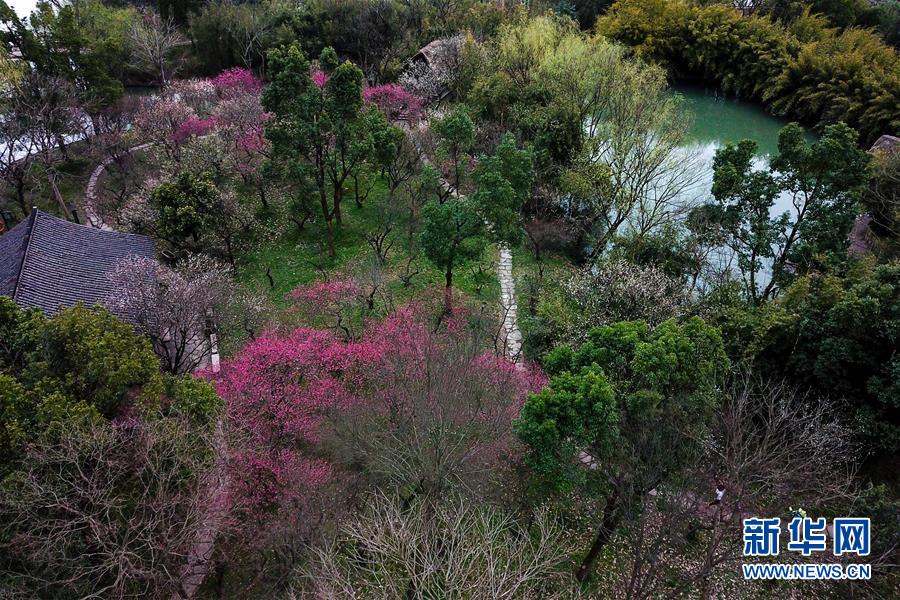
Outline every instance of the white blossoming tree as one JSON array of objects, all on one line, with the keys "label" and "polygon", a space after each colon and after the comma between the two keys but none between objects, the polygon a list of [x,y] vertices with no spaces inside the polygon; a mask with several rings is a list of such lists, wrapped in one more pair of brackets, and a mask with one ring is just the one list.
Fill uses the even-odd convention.
[{"label": "white blossoming tree", "polygon": [[653,325],[679,315],[687,298],[681,283],[653,266],[641,266],[621,260],[611,260],[596,267],[582,270],[565,282],[563,287],[568,297],[577,307],[568,333],[569,343],[580,343],[591,328],[626,320],[643,320]]},{"label": "white blossoming tree", "polygon": [[222,323],[222,317],[233,314],[229,306],[235,296],[227,268],[204,256],[192,256],[173,269],[147,258],[131,257],[122,260],[110,275],[112,289],[106,303],[115,312],[126,314],[149,339],[165,370],[174,373],[189,373],[207,362],[214,349],[212,334]]}]

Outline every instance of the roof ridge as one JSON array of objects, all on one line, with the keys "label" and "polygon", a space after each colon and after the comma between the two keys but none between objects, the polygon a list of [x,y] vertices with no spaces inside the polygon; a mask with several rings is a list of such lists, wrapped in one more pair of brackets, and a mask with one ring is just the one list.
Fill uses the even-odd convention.
[{"label": "roof ridge", "polygon": [[19,271],[17,275],[15,288],[13,292],[12,300],[16,302],[25,265],[33,237],[34,229],[39,211],[36,207],[32,207],[32,211],[29,217],[30,222],[28,226],[26,246],[22,256],[21,262],[19,266]]},{"label": "roof ridge", "polygon": [[144,234],[133,232],[128,232],[111,229],[103,229],[87,224],[77,223],[37,209],[33,209],[32,213],[36,210],[44,216],[67,225],[79,228],[84,228],[92,233],[99,232],[103,234],[114,234],[124,236],[143,238],[148,238],[152,239],[152,237]]}]

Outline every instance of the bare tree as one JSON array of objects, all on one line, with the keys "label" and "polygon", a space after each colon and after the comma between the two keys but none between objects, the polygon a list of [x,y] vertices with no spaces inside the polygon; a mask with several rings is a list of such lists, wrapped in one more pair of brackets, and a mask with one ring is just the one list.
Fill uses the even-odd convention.
[{"label": "bare tree", "polygon": [[415,142],[411,139],[412,133],[406,129],[397,152],[388,166],[384,169],[384,173],[387,178],[390,194],[394,194],[400,186],[407,182],[421,170],[420,157],[420,153]]},{"label": "bare tree", "polygon": [[199,368],[210,355],[213,348],[210,335],[228,302],[232,286],[226,269],[208,258],[200,256],[192,256],[176,269],[165,267],[154,260],[140,257],[130,257],[122,260],[110,275],[112,289],[106,303],[114,312],[128,315],[142,333],[148,336],[165,370],[174,373],[187,373]]},{"label": "bare tree", "polygon": [[687,299],[683,285],[653,265],[641,266],[622,260],[609,260],[595,267],[581,270],[563,283],[563,291],[579,308],[568,328],[567,342],[580,345],[586,339],[588,331],[592,328],[629,320],[643,320],[654,326],[668,319],[676,317],[686,312]]},{"label": "bare tree", "polygon": [[[611,595],[633,599],[678,598],[685,589],[695,589],[706,599],[726,593],[717,587],[743,561],[741,537],[743,517],[787,515],[790,506],[801,506],[811,510],[823,510],[831,506],[846,506],[855,496],[854,478],[857,456],[852,430],[839,417],[836,407],[820,399],[808,397],[784,382],[763,380],[751,374],[741,374],[730,386],[704,445],[704,458],[672,484],[655,489],[640,500],[639,516],[620,539],[624,559],[613,581]],[[714,502],[717,482],[725,488],[721,503]]]},{"label": "bare tree", "polygon": [[26,195],[26,187],[31,169],[34,163],[35,145],[29,130],[17,117],[14,113],[8,112],[0,117],[0,165],[0,178],[6,185],[23,215],[28,216],[31,210]]},{"label": "bare tree", "polygon": [[[394,308],[390,291],[388,287],[390,279],[385,258],[390,250],[392,242],[386,246],[382,246],[381,251],[383,255],[373,246],[373,250],[360,259],[354,267],[354,280],[359,289],[368,311],[374,311],[377,303],[379,307],[389,310]],[[372,239],[368,238],[371,245]]]},{"label": "bare tree", "polygon": [[59,206],[61,213],[71,218],[69,210],[60,192],[58,185],[61,174],[57,167],[61,159],[68,160],[67,144],[73,140],[84,138],[88,133],[87,128],[89,121],[78,105],[77,100],[78,96],[76,88],[68,81],[60,77],[45,75],[36,72],[25,75],[20,84],[20,91],[13,109],[14,114],[25,123],[34,146],[35,157],[42,169],[49,187],[50,193]]},{"label": "bare tree", "polygon": [[140,155],[149,145],[135,144],[132,133],[135,116],[142,107],[142,103],[137,97],[125,96],[114,105],[100,111],[92,116],[94,135],[91,145],[99,163],[92,172],[85,190],[84,199],[85,210],[90,213],[112,216],[117,214],[131,195],[137,192],[144,178],[138,174],[143,171],[135,166],[141,159]]},{"label": "bare tree", "polygon": [[78,108],[75,88],[67,81],[61,78],[32,72],[24,75],[17,86],[11,90],[7,100],[6,112],[0,120],[0,132],[2,147],[0,151],[0,178],[11,188],[16,202],[25,216],[30,212],[26,195],[32,167],[39,166],[41,175],[45,176],[53,199],[59,204],[62,213],[68,215],[68,210],[57,186],[60,173],[57,167],[60,160],[67,158],[67,145],[69,141],[83,137],[88,120]]},{"label": "bare tree", "polygon": [[55,152],[64,159],[68,158],[67,144],[70,139],[85,136],[86,118],[79,109],[77,90],[68,80],[58,77],[34,72],[25,76],[19,85],[20,93],[13,109],[14,113],[27,124],[42,162],[46,165],[56,164]]},{"label": "bare tree", "polygon": [[132,50],[132,66],[137,69],[154,77],[159,85],[164,86],[176,75],[183,65],[184,61],[178,52],[179,47],[187,43],[187,39],[179,32],[172,18],[164,19],[155,12],[147,12],[141,18],[134,21],[129,30],[128,35]]},{"label": "bare tree", "polygon": [[66,596],[90,598],[136,598],[159,597],[174,588],[182,558],[200,526],[203,505],[198,489],[211,468],[212,456],[208,434],[175,419],[124,419],[113,422],[87,419],[81,422],[72,421],[29,447],[20,471],[10,474],[0,492],[0,521],[3,525],[0,576],[32,597],[58,597],[64,591]]},{"label": "bare tree", "polygon": [[336,420],[333,442],[338,461],[377,487],[402,490],[408,501],[420,497],[438,499],[451,492],[483,497],[496,497],[507,492],[501,483],[508,474],[506,458],[516,445],[511,427],[517,408],[527,392],[528,378],[510,362],[484,354],[481,336],[470,332],[451,335],[433,332],[432,326],[416,318],[401,322],[394,320],[389,326],[399,328],[391,334],[391,338],[416,340],[414,344],[393,350],[389,360],[365,368],[376,370],[367,377],[379,382],[376,388],[359,390],[368,400],[364,407],[350,412]]},{"label": "bare tree", "polygon": [[253,4],[255,5],[240,4],[234,7],[236,18],[225,21],[230,33],[239,45],[242,63],[248,69],[252,69],[257,65],[262,65],[265,59],[264,44],[265,38],[272,30],[276,22],[272,14],[272,5],[265,3]]},{"label": "bare tree", "polygon": [[571,584],[564,567],[567,558],[565,533],[545,509],[537,510],[529,531],[506,514],[494,509],[476,506],[461,500],[455,500],[433,507],[422,501],[406,507],[403,502],[375,494],[366,513],[343,526],[337,539],[316,551],[314,565],[303,574],[306,581],[295,587],[295,595],[308,584],[317,598],[405,598],[418,599],[444,597],[474,598],[545,598],[562,596]]}]

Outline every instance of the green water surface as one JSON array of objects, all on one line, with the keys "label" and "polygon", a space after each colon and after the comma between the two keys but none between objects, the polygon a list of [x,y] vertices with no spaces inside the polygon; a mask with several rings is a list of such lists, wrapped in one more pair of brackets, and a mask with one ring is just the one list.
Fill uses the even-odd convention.
[{"label": "green water surface", "polygon": [[[694,121],[690,133],[691,141],[699,144],[720,146],[730,143],[736,143],[744,139],[754,140],[758,144],[760,157],[777,153],[777,141],[779,132],[790,120],[771,116],[759,105],[724,96],[720,91],[688,83],[677,83],[672,86],[673,91],[682,96],[688,109],[693,113]],[[816,138],[812,133],[807,132],[810,142]]]}]

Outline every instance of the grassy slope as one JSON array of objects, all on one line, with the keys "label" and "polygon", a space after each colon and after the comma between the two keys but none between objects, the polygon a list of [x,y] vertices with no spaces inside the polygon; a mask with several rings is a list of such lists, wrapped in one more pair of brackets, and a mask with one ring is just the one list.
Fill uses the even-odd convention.
[{"label": "grassy slope", "polygon": [[[384,182],[379,182],[362,208],[357,208],[351,197],[342,204],[343,226],[335,232],[336,257],[328,258],[324,246],[324,227],[320,219],[315,223],[308,224],[302,233],[293,227],[277,240],[263,245],[239,258],[238,281],[249,287],[268,290],[273,301],[279,306],[285,306],[285,295],[296,287],[322,279],[322,268],[331,276],[364,264],[370,256],[371,250],[365,238],[366,233],[377,229],[379,221],[378,202],[388,193]],[[404,288],[396,275],[405,267],[409,254],[398,239],[389,257],[389,288],[395,304],[401,304],[427,289],[443,287],[443,274],[420,253],[415,257],[420,273],[414,277],[410,288]],[[483,302],[496,303],[499,299],[499,283],[496,276],[497,249],[489,245],[481,262],[485,268],[487,279],[480,292],[476,293],[476,282],[468,264],[454,271],[455,288],[472,299]],[[271,289],[266,274],[268,267],[276,286]]]}]

